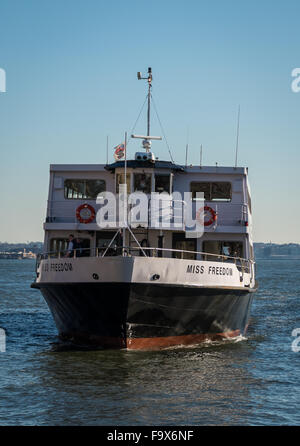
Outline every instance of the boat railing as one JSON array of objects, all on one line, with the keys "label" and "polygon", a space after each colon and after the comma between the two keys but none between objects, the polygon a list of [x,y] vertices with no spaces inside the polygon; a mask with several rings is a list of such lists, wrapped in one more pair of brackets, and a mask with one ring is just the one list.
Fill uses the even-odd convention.
[{"label": "boat railing", "polygon": [[[127,207],[128,213],[127,217],[129,222],[133,227],[137,225],[154,229],[157,229],[157,225],[162,225],[166,229],[169,225],[170,229],[178,228],[176,229],[185,228],[185,208],[187,203],[183,200],[168,200],[166,196],[161,200],[149,198],[147,209],[142,217],[146,220],[132,221],[135,217],[130,213],[133,205],[129,203]],[[46,223],[56,224],[63,223],[78,224],[76,213],[77,207],[86,203],[90,204],[94,207],[96,215],[102,205],[98,204],[93,200],[82,199],[76,200],[66,200],[56,200],[48,201]],[[234,226],[238,227],[248,225],[248,217],[247,204],[243,203],[221,202],[205,202],[205,204],[213,208],[218,217],[216,221],[216,225],[227,226]],[[104,221],[111,228],[115,228],[120,227],[119,222],[119,206],[116,200],[116,203],[112,203],[109,209],[107,220]],[[192,214],[194,215],[196,211],[196,202],[192,200]],[[97,220],[96,216],[91,225],[97,225]]]},{"label": "boat railing", "polygon": [[53,251],[37,254],[36,263],[38,268],[41,260],[65,259],[78,259],[90,257],[113,257],[117,256],[130,257],[142,256],[147,257],[162,257],[163,253],[171,254],[173,258],[207,261],[217,261],[225,263],[234,263],[242,274],[242,277],[246,273],[251,273],[252,276],[255,260],[247,259],[237,256],[230,256],[222,254],[215,254],[206,252],[186,250],[166,248],[149,247],[109,246],[104,247],[88,248],[84,248],[74,249],[70,254],[67,250],[61,251]]}]

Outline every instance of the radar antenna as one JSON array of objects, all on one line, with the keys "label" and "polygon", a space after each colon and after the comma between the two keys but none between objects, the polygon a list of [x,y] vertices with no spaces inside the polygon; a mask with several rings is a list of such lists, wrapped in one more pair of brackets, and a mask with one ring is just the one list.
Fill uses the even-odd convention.
[{"label": "radar antenna", "polygon": [[138,71],[137,76],[138,80],[147,80],[148,84],[148,92],[147,96],[148,100],[147,121],[147,135],[131,135],[132,139],[133,138],[143,139],[142,143],[143,147],[146,151],[146,152],[150,152],[151,146],[151,140],[161,140],[162,138],[158,136],[150,136],[150,114],[151,100],[152,76],[152,70],[150,66],[148,69],[148,76],[146,77],[142,77],[142,73]]}]

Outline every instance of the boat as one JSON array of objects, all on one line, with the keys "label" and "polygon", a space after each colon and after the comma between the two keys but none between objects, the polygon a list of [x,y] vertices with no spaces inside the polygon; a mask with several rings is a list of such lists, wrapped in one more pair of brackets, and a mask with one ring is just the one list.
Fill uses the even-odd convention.
[{"label": "boat", "polygon": [[208,341],[222,341],[246,335],[253,296],[257,288],[252,233],[251,196],[247,168],[214,166],[177,164],[172,160],[161,160],[152,153],[152,141],[160,141],[162,137],[150,136],[150,107],[152,103],[152,71],[150,67],[145,78],[138,72],[138,79],[146,79],[148,83],[147,131],[145,135],[130,135],[142,141],[142,149],[131,159],[127,159],[127,132],[123,142],[115,148],[115,162],[103,164],[55,164],[50,166],[49,193],[46,218],[44,224],[44,252],[38,255],[36,261],[36,277],[32,287],[40,290],[53,316],[60,339],[99,347],[135,350],[149,350],[199,344]]}]

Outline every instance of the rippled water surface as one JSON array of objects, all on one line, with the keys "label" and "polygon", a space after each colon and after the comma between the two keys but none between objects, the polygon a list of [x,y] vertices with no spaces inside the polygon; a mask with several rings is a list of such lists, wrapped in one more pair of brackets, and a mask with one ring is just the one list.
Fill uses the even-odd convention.
[{"label": "rippled water surface", "polygon": [[256,262],[260,289],[255,295],[247,338],[221,343],[151,352],[140,352],[105,350],[91,351],[75,349],[58,343],[56,329],[50,313],[39,291],[29,288],[34,276],[34,260],[0,260],[0,326],[6,332],[6,351],[0,353],[0,425],[198,425],[298,425],[300,421],[300,352],[293,352],[292,343],[297,347],[292,331],[300,326],[300,260],[263,260]]}]

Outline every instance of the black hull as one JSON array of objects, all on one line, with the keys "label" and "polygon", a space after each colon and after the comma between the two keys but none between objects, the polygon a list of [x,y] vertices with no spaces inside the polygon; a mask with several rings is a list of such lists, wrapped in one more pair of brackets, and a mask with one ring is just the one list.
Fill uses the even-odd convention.
[{"label": "black hull", "polygon": [[198,343],[207,339],[218,339],[224,337],[230,337],[245,333],[247,327],[252,297],[251,290],[245,289],[205,288],[184,286],[113,283],[40,284],[32,285],[40,289],[53,315],[59,334],[62,338],[86,342],[105,347],[129,348],[134,349],[162,348],[174,345]]}]

